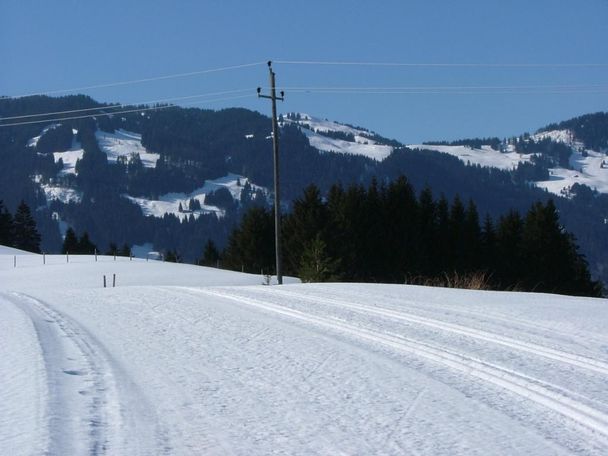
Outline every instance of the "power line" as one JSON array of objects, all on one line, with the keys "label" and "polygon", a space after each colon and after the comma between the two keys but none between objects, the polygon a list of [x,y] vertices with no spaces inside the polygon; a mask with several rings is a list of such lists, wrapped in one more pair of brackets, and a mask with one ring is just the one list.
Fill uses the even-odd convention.
[{"label": "power line", "polygon": [[221,67],[208,69],[189,72],[172,74],[160,76],[138,79],[100,84],[74,88],[53,90],[41,92],[17,95],[0,97],[0,99],[14,99],[32,96],[55,94],[59,93],[76,92],[94,89],[105,88],[149,82],[206,74],[230,70],[251,67],[264,64],[267,62],[253,62],[255,63],[250,63]]},{"label": "power line", "polygon": [[275,60],[274,62],[278,64],[295,65],[316,65],[341,66],[402,67],[477,67],[500,68],[549,68],[572,67],[608,67],[608,63],[446,63],[442,62],[438,63],[406,62],[376,62],[354,61],[314,61],[292,60]]},{"label": "power line", "polygon": [[138,102],[126,103],[116,103],[97,107],[69,110],[41,113],[8,117],[0,117],[0,121],[13,120],[27,118],[49,116],[53,115],[68,114],[82,112],[87,112],[96,110],[122,108],[130,106],[142,105],[146,105],[191,99],[230,94],[249,92],[254,89],[241,89],[207,93],[188,96],[176,97]]},{"label": "power line", "polygon": [[[120,111],[116,111],[105,113],[99,113],[87,115],[67,117],[52,119],[48,119],[32,121],[10,123],[8,124],[0,124],[0,128],[4,127],[26,125],[60,121],[108,116],[130,113],[157,110],[179,107],[178,105],[170,104],[171,105],[132,109]],[[205,103],[205,104],[223,101],[253,97],[254,95],[246,94],[248,95],[243,95],[207,100],[201,100],[192,102],[184,103],[184,105],[195,105]]]},{"label": "power line", "polygon": [[453,95],[459,94],[470,95],[491,95],[510,94],[515,95],[519,94],[523,95],[561,94],[583,94],[608,93],[608,88],[602,89],[586,89],[572,90],[560,89],[540,90],[487,90],[483,91],[477,90],[454,90],[450,91],[440,90],[379,90],[328,90],[300,89],[290,90],[294,93],[308,93],[331,94],[371,95],[378,94],[405,94],[430,94]]},{"label": "power line", "polygon": [[298,90],[302,91],[315,90],[345,90],[354,91],[377,90],[468,90],[524,90],[547,89],[603,89],[608,88],[608,83],[602,83],[598,84],[559,85],[534,85],[512,86],[395,86],[331,86],[319,87],[311,86],[309,87],[305,86],[283,87],[287,90]]}]

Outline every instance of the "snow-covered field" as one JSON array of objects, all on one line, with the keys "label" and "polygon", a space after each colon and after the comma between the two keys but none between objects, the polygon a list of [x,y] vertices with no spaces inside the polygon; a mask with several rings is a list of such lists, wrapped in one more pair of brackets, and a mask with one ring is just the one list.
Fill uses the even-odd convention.
[{"label": "snow-covered field", "polygon": [[[205,268],[140,260],[82,257],[47,256],[19,255],[14,269],[14,250],[0,250],[0,449],[2,454],[125,454],[338,454],[515,455],[608,454],[608,301],[539,294],[481,292],[379,284],[295,284],[268,287],[260,285],[262,277]],[[117,288],[102,288],[103,275],[116,274]]]}]

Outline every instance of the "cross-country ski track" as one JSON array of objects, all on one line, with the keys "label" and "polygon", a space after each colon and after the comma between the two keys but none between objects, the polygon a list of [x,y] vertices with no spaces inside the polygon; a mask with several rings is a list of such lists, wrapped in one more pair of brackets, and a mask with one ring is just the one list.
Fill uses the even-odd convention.
[{"label": "cross-country ski track", "polygon": [[[19,259],[22,268],[0,267],[0,376],[0,449],[2,454],[146,455],[151,454],[503,454],[579,454],[600,455],[608,453],[608,336],[604,334],[608,311],[607,300],[521,293],[501,293],[376,284],[296,284],[263,287],[261,277],[206,268],[141,261],[77,258],[68,264],[49,256],[44,266],[33,256]],[[119,287],[103,289],[101,274],[117,273]]]}]

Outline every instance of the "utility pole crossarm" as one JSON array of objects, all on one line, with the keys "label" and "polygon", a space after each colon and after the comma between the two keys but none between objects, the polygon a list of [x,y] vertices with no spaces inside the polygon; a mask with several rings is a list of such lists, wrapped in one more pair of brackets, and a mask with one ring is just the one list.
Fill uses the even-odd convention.
[{"label": "utility pole crossarm", "polygon": [[268,61],[270,84],[270,95],[265,95],[261,94],[261,88],[257,87],[257,93],[259,98],[266,98],[271,100],[272,108],[273,156],[274,180],[274,192],[275,196],[274,201],[275,223],[275,241],[276,269],[277,281],[279,285],[283,283],[281,249],[281,223],[280,200],[279,169],[279,143],[276,104],[276,100],[284,101],[284,93],[282,90],[280,98],[276,95],[275,74],[272,69],[272,62]]}]

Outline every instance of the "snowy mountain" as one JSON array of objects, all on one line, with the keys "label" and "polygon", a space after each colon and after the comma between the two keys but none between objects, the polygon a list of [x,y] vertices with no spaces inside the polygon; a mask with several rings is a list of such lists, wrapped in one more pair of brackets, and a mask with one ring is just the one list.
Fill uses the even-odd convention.
[{"label": "snowy mountain", "polygon": [[[553,142],[564,144],[571,148],[572,154],[569,160],[569,168],[559,167],[549,167],[550,179],[532,182],[537,186],[559,196],[568,196],[573,184],[585,185],[600,193],[608,194],[608,157],[604,150],[594,150],[586,146],[584,142],[577,138],[574,131],[566,129],[544,130],[531,135],[530,140],[537,142],[548,139]],[[298,125],[311,145],[321,151],[356,155],[368,157],[378,161],[384,160],[398,147],[404,147],[391,140],[387,140],[370,131],[314,117],[304,113],[290,113],[282,116],[282,125]],[[501,151],[488,144],[477,147],[462,145],[428,144],[407,144],[407,148],[436,151],[454,156],[466,164],[495,168],[509,171],[517,168],[519,163],[530,163],[534,154],[521,153],[513,144],[505,143]]]},{"label": "snowy mountain", "polygon": [[[226,244],[231,231],[248,209],[257,205],[269,206],[273,198],[272,144],[268,117],[243,109],[207,110],[174,108],[165,110],[140,112],[119,116],[103,116],[75,121],[58,120],[6,129],[0,137],[0,153],[4,162],[0,169],[0,197],[12,212],[23,198],[33,209],[46,251],[58,251],[68,225],[79,234],[86,232],[102,252],[112,243],[134,245],[153,244],[156,251],[178,250],[186,262],[197,260],[206,241],[211,239],[221,250]],[[344,124],[301,113],[287,113],[280,116],[282,203],[286,212],[307,186],[314,183],[325,197],[335,183],[369,185],[374,178],[383,185],[405,175],[418,194],[427,185],[437,195],[474,201],[480,213],[496,218],[512,209],[524,212],[534,203],[557,195],[556,204],[564,227],[575,234],[595,276],[608,282],[608,262],[602,253],[608,246],[605,234],[608,212],[606,170],[601,164],[607,147],[604,118],[593,115],[556,125],[531,135],[508,139],[504,145],[498,142],[451,145],[417,145],[422,149],[413,149],[364,128]],[[24,106],[37,112],[55,112],[78,109],[105,111],[107,107],[85,96],[27,98],[27,106],[12,100],[0,100],[2,116],[26,115]],[[530,146],[523,150],[520,146],[539,142],[546,149],[559,146],[568,150],[568,158],[562,161]],[[481,164],[484,168],[464,165]]]},{"label": "snowy mountain", "polygon": [[[269,287],[260,285],[262,277],[207,268],[124,258],[77,256],[53,256],[19,255],[14,269],[14,251],[0,248],[0,446],[2,453],[14,455],[44,454],[181,455],[208,454],[411,454],[430,455],[513,454],[602,455],[608,453],[608,339],[605,333],[608,316],[608,300],[538,294],[485,292],[380,284],[295,284]],[[116,288],[103,288],[103,277],[116,274]]]}]

